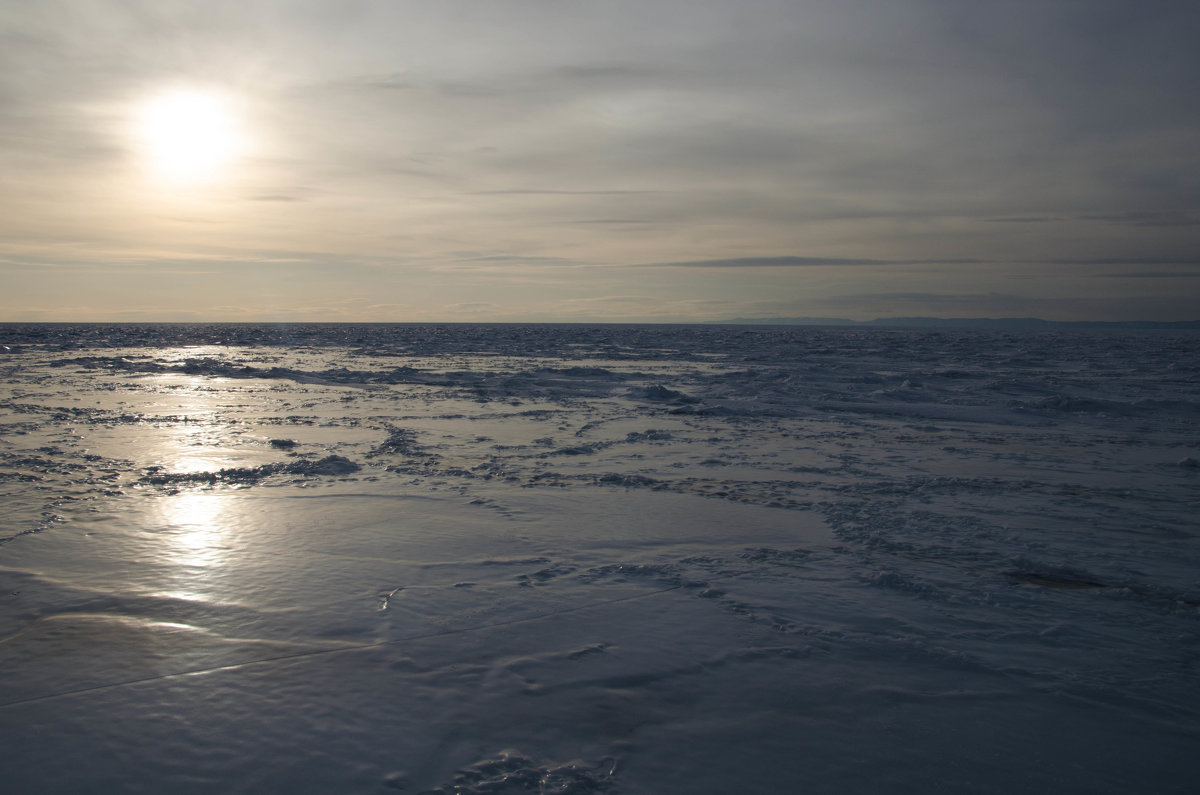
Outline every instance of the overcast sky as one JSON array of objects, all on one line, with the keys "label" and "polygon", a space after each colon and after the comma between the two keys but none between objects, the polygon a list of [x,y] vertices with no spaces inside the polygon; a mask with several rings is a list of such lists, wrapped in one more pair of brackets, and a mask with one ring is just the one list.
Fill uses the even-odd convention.
[{"label": "overcast sky", "polygon": [[[7,0],[0,5],[0,320],[676,321],[789,316],[1038,316],[1051,319],[1200,319],[1200,3],[1147,0],[737,0],[540,0],[135,2]],[[148,132],[147,121],[169,96],[216,97],[218,119],[185,118],[184,130]],[[221,135],[233,143],[204,152]]]}]

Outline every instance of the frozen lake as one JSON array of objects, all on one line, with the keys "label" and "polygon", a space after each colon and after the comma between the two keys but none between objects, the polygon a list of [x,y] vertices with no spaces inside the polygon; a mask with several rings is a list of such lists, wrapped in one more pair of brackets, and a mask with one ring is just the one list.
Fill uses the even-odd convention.
[{"label": "frozen lake", "polygon": [[1200,333],[1165,331],[988,332],[941,329],[499,325],[209,326],[0,325],[0,769],[8,793],[432,793],[1047,792],[1066,793],[1193,792],[1200,763]]}]

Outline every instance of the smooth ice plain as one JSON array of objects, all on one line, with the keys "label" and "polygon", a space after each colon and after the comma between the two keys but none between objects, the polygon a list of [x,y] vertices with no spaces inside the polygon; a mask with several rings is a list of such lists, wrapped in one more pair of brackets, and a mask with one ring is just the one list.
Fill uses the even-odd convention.
[{"label": "smooth ice plain", "polygon": [[1200,335],[1193,332],[1069,332],[642,326],[146,326],[0,325],[0,780],[6,793],[346,793],[1191,792],[1200,771]]}]

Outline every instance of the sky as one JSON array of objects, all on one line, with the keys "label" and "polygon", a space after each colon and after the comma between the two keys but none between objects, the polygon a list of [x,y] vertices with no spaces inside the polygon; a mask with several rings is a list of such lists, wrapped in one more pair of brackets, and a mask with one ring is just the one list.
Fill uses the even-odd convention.
[{"label": "sky", "polygon": [[0,5],[0,321],[354,321],[681,322],[784,317],[1038,317],[1057,320],[1195,320],[1200,308],[1200,2],[1167,0],[635,0],[322,0],[127,0],[7,0]]}]

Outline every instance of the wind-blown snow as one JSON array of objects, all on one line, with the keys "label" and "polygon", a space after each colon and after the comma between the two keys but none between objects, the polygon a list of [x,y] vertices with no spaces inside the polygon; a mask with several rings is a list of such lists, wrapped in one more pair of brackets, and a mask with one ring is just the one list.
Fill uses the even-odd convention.
[{"label": "wind-blown snow", "polygon": [[0,780],[10,792],[336,793],[993,792],[1191,792],[1200,730],[1200,334],[1176,331],[1069,332],[644,326],[210,326],[0,325],[0,620]]}]

